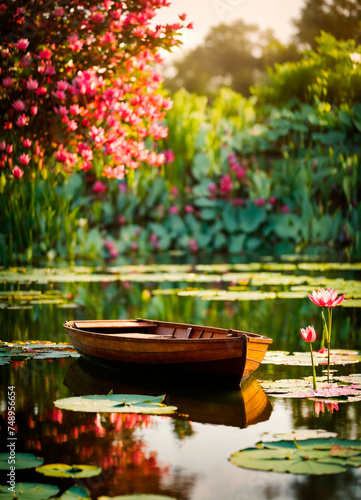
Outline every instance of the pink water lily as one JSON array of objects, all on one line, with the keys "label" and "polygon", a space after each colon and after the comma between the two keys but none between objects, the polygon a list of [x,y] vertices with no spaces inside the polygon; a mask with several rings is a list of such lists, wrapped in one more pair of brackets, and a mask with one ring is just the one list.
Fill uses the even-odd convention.
[{"label": "pink water lily", "polygon": [[314,360],[313,356],[312,343],[316,338],[317,336],[316,332],[313,326],[309,326],[304,329],[305,328],[301,328],[300,331],[302,337],[305,341],[309,343],[310,347],[310,352],[312,365],[313,377],[313,382],[314,387],[315,391],[317,388],[317,384],[315,368]]},{"label": "pink water lily", "polygon": [[338,293],[338,290],[328,288],[327,290],[323,289],[319,289],[318,291],[313,290],[312,295],[308,294],[310,299],[315,305],[321,306],[319,307],[333,308],[340,304],[344,299],[345,295],[337,297]]},{"label": "pink water lily", "polygon": [[315,305],[328,309],[328,325],[325,319],[323,309],[322,312],[322,319],[324,327],[323,332],[324,332],[323,337],[327,343],[328,366],[327,375],[327,380],[330,381],[330,348],[332,325],[332,309],[339,305],[344,299],[345,295],[338,296],[338,290],[328,288],[327,290],[323,289],[319,289],[318,291],[313,290],[312,295],[308,294],[310,299]]},{"label": "pink water lily", "polygon": [[307,342],[311,342],[315,341],[317,336],[316,333],[316,332],[313,326],[309,326],[305,328],[306,329],[302,328],[300,330],[302,338]]}]

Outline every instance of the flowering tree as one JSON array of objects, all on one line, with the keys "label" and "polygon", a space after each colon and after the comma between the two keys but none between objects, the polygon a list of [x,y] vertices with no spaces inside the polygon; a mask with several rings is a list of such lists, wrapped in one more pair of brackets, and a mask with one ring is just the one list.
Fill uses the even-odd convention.
[{"label": "flowering tree", "polygon": [[[0,169],[17,179],[44,168],[44,158],[55,173],[94,169],[94,173],[110,178],[122,179],[129,169],[137,169],[142,163],[159,166],[165,162],[165,155],[154,152],[154,142],[167,136],[167,129],[159,123],[173,103],[159,92],[161,78],[155,67],[162,62],[157,49],[168,49],[179,43],[176,37],[184,26],[183,22],[158,27],[152,21],[158,8],[170,5],[166,0],[130,0],[126,2],[106,0],[10,0],[0,5],[0,50],[2,58],[0,82]],[[180,15],[180,21],[185,21],[185,15]]]}]

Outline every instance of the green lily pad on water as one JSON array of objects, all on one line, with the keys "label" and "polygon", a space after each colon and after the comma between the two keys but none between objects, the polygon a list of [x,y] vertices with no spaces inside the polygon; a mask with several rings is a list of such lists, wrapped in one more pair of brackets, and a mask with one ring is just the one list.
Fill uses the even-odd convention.
[{"label": "green lily pad on water", "polygon": [[47,499],[55,495],[59,492],[59,488],[56,486],[47,484],[27,483],[17,483],[15,486],[15,493],[9,490],[9,485],[5,486],[0,486],[0,498],[3,500],[42,500]]},{"label": "green lily pad on water", "polygon": [[[16,469],[20,469],[35,468],[43,463],[43,458],[37,457],[31,453],[17,453],[15,458],[16,462],[15,464]],[[9,470],[9,462],[8,464],[9,454],[7,453],[0,453],[0,470]]]},{"label": "green lily pad on water", "polygon": [[75,485],[70,488],[64,493],[59,497],[59,500],[90,500],[90,495],[89,491],[85,488],[81,486]]},{"label": "green lily pad on water", "polygon": [[336,438],[322,439],[316,439],[309,439],[296,443],[292,441],[264,442],[258,443],[256,448],[251,448],[245,449],[233,454],[230,458],[231,462],[240,467],[256,470],[269,471],[298,474],[321,475],[338,474],[346,471],[348,467],[361,467],[361,440],[344,440]]},{"label": "green lily pad on water", "polygon": [[310,439],[318,438],[322,438],[337,437],[337,433],[327,431],[322,429],[300,429],[289,432],[273,434],[279,440],[294,441],[296,438],[296,441]]},{"label": "green lily pad on water", "polygon": [[97,395],[73,397],[61,399],[54,402],[55,406],[60,409],[73,411],[88,412],[127,413],[150,414],[169,414],[174,413],[178,408],[174,406],[167,406],[161,403],[165,400],[165,395],[154,397],[143,395],[115,394]]},{"label": "green lily pad on water", "polygon": [[87,478],[95,476],[101,474],[102,470],[101,468],[93,465],[70,465],[58,463],[54,463],[52,464],[47,464],[36,468],[36,471],[46,476],[55,477],[78,478]]}]

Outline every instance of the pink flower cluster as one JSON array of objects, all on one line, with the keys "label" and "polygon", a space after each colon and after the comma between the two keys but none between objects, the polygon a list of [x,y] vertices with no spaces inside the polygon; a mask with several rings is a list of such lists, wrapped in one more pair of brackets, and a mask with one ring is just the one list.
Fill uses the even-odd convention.
[{"label": "pink flower cluster", "polygon": [[[96,171],[102,170],[104,177],[122,179],[130,169],[137,169],[140,165],[159,166],[174,159],[171,152],[159,153],[145,146],[144,139],[149,136],[152,149],[157,141],[166,138],[168,131],[161,123],[166,113],[172,106],[171,100],[162,95],[159,88],[162,79],[156,68],[162,61],[158,53],[158,48],[168,48],[179,43],[175,37],[182,28],[193,28],[190,24],[179,23],[153,27],[151,23],[158,9],[169,4],[164,0],[145,0],[139,3],[106,0],[102,1],[70,0],[59,7],[55,0],[51,0],[39,10],[38,2],[32,0],[15,12],[11,4],[2,4],[0,11],[0,24],[9,26],[12,38],[0,37],[0,50],[2,58],[0,77],[0,142],[8,146],[16,146],[12,152],[7,151],[0,157],[0,168],[11,167],[14,176],[20,178],[20,166],[14,171],[14,164],[22,154],[27,154],[30,159],[25,165],[28,170],[36,168],[39,158],[52,156],[65,172],[80,169],[86,171],[97,165]],[[84,9],[89,10],[89,15],[83,16]],[[180,21],[186,16],[181,14]]]}]

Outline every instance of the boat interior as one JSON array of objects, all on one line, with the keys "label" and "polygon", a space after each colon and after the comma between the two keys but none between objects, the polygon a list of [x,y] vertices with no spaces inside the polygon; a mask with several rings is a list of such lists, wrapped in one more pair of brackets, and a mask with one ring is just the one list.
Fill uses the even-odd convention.
[{"label": "boat interior", "polygon": [[223,338],[228,337],[239,337],[243,333],[233,330],[223,330],[215,328],[193,325],[188,325],[176,324],[152,321],[137,320],[131,321],[117,321],[107,320],[101,321],[78,321],[72,322],[72,326],[79,330],[93,333],[136,338],[154,338],[195,339]]}]

